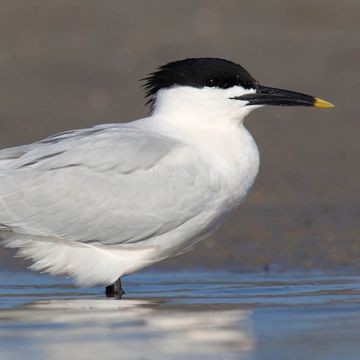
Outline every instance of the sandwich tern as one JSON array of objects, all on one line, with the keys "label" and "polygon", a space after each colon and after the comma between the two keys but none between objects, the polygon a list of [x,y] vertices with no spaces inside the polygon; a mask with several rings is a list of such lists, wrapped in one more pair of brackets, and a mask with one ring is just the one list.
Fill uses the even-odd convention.
[{"label": "sandwich tern", "polygon": [[123,295],[120,278],[154,263],[190,250],[201,240],[213,233],[227,216],[242,202],[254,181],[259,169],[259,153],[253,138],[243,125],[244,118],[251,111],[264,105],[334,107],[330,103],[315,97],[291,91],[263,86],[238,64],[227,60],[215,58],[191,58],[166,64],[145,78],[146,97],[151,108],[151,116],[131,122],[101,125],[59,133],[31,144],[0,150],[0,235],[3,246],[18,249],[18,255],[32,261],[31,269],[74,278],[79,286],[105,285],[107,296]]}]

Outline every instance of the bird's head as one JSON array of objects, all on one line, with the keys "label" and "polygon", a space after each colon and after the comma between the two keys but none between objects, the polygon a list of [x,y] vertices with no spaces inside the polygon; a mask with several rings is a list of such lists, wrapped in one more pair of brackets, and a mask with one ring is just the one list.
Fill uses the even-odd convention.
[{"label": "bird's head", "polygon": [[202,118],[242,120],[251,110],[265,105],[288,106],[310,106],[330,109],[333,105],[321,99],[308,95],[292,91],[264,86],[254,79],[242,66],[227,60],[215,58],[192,58],[169,63],[158,68],[158,70],[148,76],[144,85],[148,102],[155,113],[164,113],[183,117],[187,115],[193,118]]}]

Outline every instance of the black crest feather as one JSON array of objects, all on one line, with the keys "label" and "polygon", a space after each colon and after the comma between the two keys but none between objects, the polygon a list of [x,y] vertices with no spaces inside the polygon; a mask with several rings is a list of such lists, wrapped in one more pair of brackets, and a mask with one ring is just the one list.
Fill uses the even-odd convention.
[{"label": "black crest feather", "polygon": [[190,58],[169,63],[160,67],[154,72],[142,80],[145,81],[144,87],[146,95],[148,99],[147,104],[151,104],[151,108],[154,103],[156,94],[159,90],[177,85],[201,88],[206,86],[210,87],[227,88],[238,85],[248,89],[255,88],[257,81],[241,66],[233,62],[227,60],[216,58]]}]

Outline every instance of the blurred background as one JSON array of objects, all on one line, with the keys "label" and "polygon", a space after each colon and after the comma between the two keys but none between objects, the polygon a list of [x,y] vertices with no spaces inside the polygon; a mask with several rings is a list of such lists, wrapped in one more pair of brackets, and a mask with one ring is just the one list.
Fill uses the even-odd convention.
[{"label": "blurred background", "polygon": [[[162,262],[157,267],[226,267],[237,271],[299,269],[360,269],[359,217],[360,213],[359,179],[360,129],[358,96],[360,85],[359,67],[360,63],[360,2],[356,0],[271,0],[267,1],[215,0],[170,1],[164,0],[101,1],[97,0],[31,0],[27,1],[1,0],[0,6],[0,147],[7,147],[38,140],[55,132],[102,123],[127,121],[143,117],[148,113],[139,80],[160,65],[173,60],[191,57],[221,57],[240,63],[262,84],[309,93],[334,103],[337,108],[330,110],[303,108],[264,108],[251,114],[245,123],[256,139],[262,155],[260,175],[248,199],[214,236],[206,240],[193,252]],[[22,265],[13,260],[5,250],[0,249],[0,266],[11,267]]]}]

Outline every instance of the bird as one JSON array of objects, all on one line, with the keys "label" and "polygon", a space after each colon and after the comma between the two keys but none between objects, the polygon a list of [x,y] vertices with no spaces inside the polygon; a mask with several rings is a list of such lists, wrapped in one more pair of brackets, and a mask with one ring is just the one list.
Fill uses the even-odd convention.
[{"label": "bird", "polygon": [[93,127],[62,132],[30,144],[0,150],[0,237],[2,246],[17,249],[17,255],[32,261],[29,269],[72,278],[76,285],[84,287],[104,286],[107,297],[121,297],[124,293],[121,283],[121,278],[162,260],[191,250],[202,240],[214,233],[227,217],[242,203],[253,184],[258,172],[260,160],[258,148],[253,138],[244,125],[244,119],[251,111],[266,105],[332,108],[332,103],[306,94],[261,85],[242,65],[220,58],[188,58],[167,63],[159,67],[143,79],[144,94],[151,111],[147,117],[132,121],[97,125]]}]

